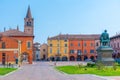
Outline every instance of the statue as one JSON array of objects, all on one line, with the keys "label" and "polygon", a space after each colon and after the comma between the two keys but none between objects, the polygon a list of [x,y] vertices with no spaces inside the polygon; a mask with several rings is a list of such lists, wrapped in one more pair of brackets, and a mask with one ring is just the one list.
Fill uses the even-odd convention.
[{"label": "statue", "polygon": [[103,30],[105,31],[101,34],[100,39],[100,45],[101,43],[100,47],[97,48],[97,59],[96,63],[100,63],[99,62],[103,64],[105,66],[112,66],[114,63],[114,59],[112,57],[113,50],[110,46],[110,42],[109,33],[108,35],[107,30]]},{"label": "statue", "polygon": [[108,35],[107,30],[103,30],[105,31],[101,34],[100,38],[100,42],[101,46],[109,46],[110,38],[109,37],[109,33]]}]

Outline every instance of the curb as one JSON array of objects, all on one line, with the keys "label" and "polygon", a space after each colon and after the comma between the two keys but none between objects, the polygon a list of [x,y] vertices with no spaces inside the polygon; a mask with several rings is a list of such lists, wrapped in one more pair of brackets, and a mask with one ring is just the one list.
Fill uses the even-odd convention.
[{"label": "curb", "polygon": [[[116,79],[112,79],[100,76],[91,74],[87,74],[88,75],[92,76],[106,80],[114,80]],[[67,73],[64,72],[59,70],[54,67],[55,70],[65,75],[69,75],[72,76],[72,75],[72,74],[67,74]],[[73,75],[77,75],[87,75],[85,74],[74,74]]]},{"label": "curb", "polygon": [[21,68],[21,67],[17,69],[4,75],[0,76],[0,78],[2,78],[14,73],[15,72],[23,68]]},{"label": "curb", "polygon": [[113,79],[112,79],[100,76],[94,75],[89,74],[92,76],[100,78],[107,80],[115,80]]}]

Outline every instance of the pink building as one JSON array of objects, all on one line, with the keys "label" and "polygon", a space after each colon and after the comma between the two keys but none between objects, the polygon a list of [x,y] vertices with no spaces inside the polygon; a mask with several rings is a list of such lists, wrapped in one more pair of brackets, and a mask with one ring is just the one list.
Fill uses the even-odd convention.
[{"label": "pink building", "polygon": [[114,50],[115,53],[120,53],[120,35],[116,35],[110,38],[110,45]]},{"label": "pink building", "polygon": [[113,54],[114,52],[113,57],[113,59],[114,57],[116,61],[119,62],[120,62],[120,34],[118,35],[116,35],[110,38],[110,45],[114,50]]}]

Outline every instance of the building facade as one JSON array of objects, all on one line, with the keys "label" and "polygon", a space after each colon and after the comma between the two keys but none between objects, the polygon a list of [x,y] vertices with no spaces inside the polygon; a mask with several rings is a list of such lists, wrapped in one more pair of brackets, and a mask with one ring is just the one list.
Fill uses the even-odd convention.
[{"label": "building facade", "polygon": [[110,38],[110,45],[113,49],[114,50],[113,55],[114,58],[116,59],[120,59],[120,34],[118,35],[116,35]]},{"label": "building facade", "polygon": [[33,44],[33,60],[36,61],[40,61],[40,43],[37,42]]},{"label": "building facade", "polygon": [[82,61],[88,59],[90,59],[95,60],[97,55],[97,54],[96,50],[99,45],[99,39],[100,35],[99,34],[97,35],[98,34],[92,35],[71,35],[65,34],[67,35],[60,35],[62,34],[59,35],[54,37],[48,38],[48,58],[51,60],[63,60],[64,62],[64,60],[68,61],[66,60],[75,61]]},{"label": "building facade", "polygon": [[55,60],[59,61],[60,60],[64,60],[62,61],[66,60],[65,61],[69,59],[68,56],[69,58],[69,53],[68,55],[69,51],[69,48],[68,50],[69,46],[67,37],[63,37],[62,35],[59,35],[54,37],[48,38],[48,59],[54,61]]},{"label": "building facade", "polygon": [[48,45],[45,43],[41,45],[40,48],[40,60],[46,61],[47,60],[48,52]]},{"label": "building facade", "polygon": [[31,15],[30,7],[28,7],[28,10],[25,18],[24,19],[24,32],[20,31],[18,26],[17,25],[17,29],[13,29],[7,30],[3,32],[0,32],[0,61],[2,64],[11,63],[17,63],[17,61],[22,62],[29,62],[27,63],[32,64],[33,45],[34,35],[33,30],[34,32],[34,21]]}]

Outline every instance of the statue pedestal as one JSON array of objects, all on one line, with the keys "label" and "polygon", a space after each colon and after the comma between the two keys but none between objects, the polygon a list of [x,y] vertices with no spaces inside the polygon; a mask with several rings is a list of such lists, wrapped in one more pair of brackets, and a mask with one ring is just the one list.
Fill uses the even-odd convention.
[{"label": "statue pedestal", "polygon": [[97,62],[100,62],[106,66],[113,66],[114,60],[112,57],[113,49],[111,47],[107,46],[102,46],[98,48],[97,51],[98,56],[97,57]]}]

